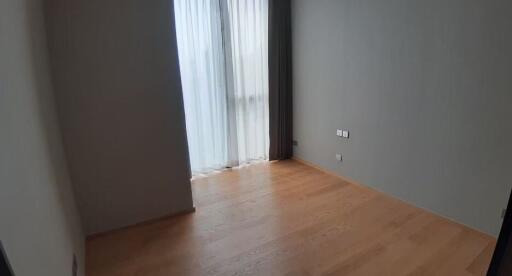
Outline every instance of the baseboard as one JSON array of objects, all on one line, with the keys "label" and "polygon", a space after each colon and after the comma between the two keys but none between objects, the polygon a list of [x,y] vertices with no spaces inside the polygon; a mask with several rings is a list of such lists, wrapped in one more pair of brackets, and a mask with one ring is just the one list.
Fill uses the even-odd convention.
[{"label": "baseboard", "polygon": [[441,218],[461,226],[461,227],[469,229],[475,231],[488,238],[497,239],[494,235],[489,234],[457,221],[438,213],[428,209],[421,207],[415,205],[402,199],[384,192],[368,186],[360,183],[349,178],[335,173],[308,161],[298,158],[294,156],[291,159],[298,162],[302,164],[313,168],[322,172],[338,178],[343,181],[375,192],[381,194],[399,201],[411,207],[419,209],[437,216]]},{"label": "baseboard", "polygon": [[360,187],[380,193],[384,193],[383,192],[362,184],[354,180],[344,176],[342,176],[331,171],[323,168],[315,164],[305,160],[298,158],[294,156],[291,159],[307,166],[311,167],[330,175],[340,179],[341,180]]},{"label": "baseboard", "polygon": [[152,224],[169,219],[185,215],[192,213],[194,213],[196,209],[194,205],[192,207],[175,213],[160,217],[147,220],[141,222],[126,226],[106,231],[92,234],[86,236],[86,240],[89,240],[108,235],[113,234],[117,232],[132,228],[148,225]]}]

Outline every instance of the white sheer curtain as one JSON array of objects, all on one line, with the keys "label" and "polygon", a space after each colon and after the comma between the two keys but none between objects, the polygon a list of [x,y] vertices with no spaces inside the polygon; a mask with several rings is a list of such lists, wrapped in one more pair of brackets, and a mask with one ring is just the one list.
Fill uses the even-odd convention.
[{"label": "white sheer curtain", "polygon": [[220,9],[218,0],[175,0],[175,12],[176,28],[183,93],[186,119],[187,134],[192,172],[196,173],[219,168],[224,166],[228,163],[227,144],[228,129],[227,124],[227,117],[225,59],[223,49],[223,40],[221,30],[221,24]]},{"label": "white sheer curtain", "polygon": [[184,100],[191,167],[193,174],[203,173],[220,168],[236,166],[245,163],[268,158],[269,135],[268,130],[268,57],[267,50],[268,0],[175,0],[176,29]]},{"label": "white sheer curtain", "polygon": [[233,71],[233,93],[236,109],[236,117],[238,144],[238,157],[243,161],[262,159],[268,159],[269,134],[268,85],[268,0],[227,0],[227,7],[229,18],[229,23],[231,59]]}]

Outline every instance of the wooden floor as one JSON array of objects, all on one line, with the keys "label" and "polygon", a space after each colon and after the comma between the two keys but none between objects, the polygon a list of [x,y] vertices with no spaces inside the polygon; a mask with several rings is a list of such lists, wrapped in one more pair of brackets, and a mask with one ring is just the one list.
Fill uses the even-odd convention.
[{"label": "wooden floor", "polygon": [[91,238],[87,242],[87,275],[95,276],[132,275],[448,275],[484,275],[491,257],[495,243],[493,238],[417,208],[365,187],[350,183],[295,161],[260,164],[221,173],[192,181],[196,212]]}]

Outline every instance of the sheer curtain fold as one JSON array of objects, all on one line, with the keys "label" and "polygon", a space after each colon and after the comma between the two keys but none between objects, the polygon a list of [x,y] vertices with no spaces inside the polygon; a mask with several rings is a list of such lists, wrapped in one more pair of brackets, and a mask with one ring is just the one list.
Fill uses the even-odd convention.
[{"label": "sheer curtain fold", "polygon": [[180,63],[191,166],[193,175],[229,166],[235,166],[256,160],[268,159],[269,136],[268,79],[268,0],[175,0],[176,30]]},{"label": "sheer curtain fold", "polygon": [[268,92],[268,37],[268,4],[267,0],[226,0],[229,14],[228,13],[230,31],[231,59],[233,71],[234,94],[236,110],[238,145],[238,153],[241,160],[248,161],[268,158],[269,137],[268,132],[269,127]]}]

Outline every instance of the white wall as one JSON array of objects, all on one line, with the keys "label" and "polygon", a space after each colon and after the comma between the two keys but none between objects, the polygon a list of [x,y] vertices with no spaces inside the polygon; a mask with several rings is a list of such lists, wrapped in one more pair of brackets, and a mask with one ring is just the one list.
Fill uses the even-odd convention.
[{"label": "white wall", "polygon": [[[296,156],[422,207],[496,236],[501,224],[501,209],[505,208],[512,183],[512,76],[512,0],[436,0],[420,1],[398,0],[294,0],[293,5],[294,102],[294,138],[300,143],[294,150]],[[349,129],[351,136],[348,141],[334,136],[337,128]],[[343,153],[344,162],[340,164],[334,159],[337,152]]]},{"label": "white wall", "polygon": [[191,209],[193,204],[191,192],[183,106],[171,0],[50,0],[47,5],[50,47],[59,112],[73,183],[76,187],[78,202],[87,234],[109,230]]},{"label": "white wall", "polygon": [[0,237],[16,275],[22,276],[37,275],[45,276],[72,275],[72,255],[77,254],[80,275],[84,275],[84,239],[73,197],[56,121],[49,71],[42,13],[41,1],[33,0],[0,0]]}]

